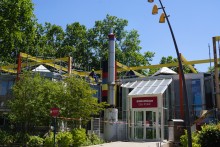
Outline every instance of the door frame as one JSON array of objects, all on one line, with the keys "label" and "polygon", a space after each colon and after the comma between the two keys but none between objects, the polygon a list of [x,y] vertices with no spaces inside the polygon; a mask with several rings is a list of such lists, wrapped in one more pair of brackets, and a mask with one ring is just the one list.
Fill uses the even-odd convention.
[{"label": "door frame", "polygon": [[[130,124],[131,128],[130,135],[131,136],[131,140],[136,140],[136,141],[140,140],[140,141],[144,140],[151,141],[157,141],[161,139],[160,134],[161,134],[162,136],[163,132],[162,134],[160,133],[161,131],[161,125],[159,123],[159,112],[157,108],[133,108],[131,111],[131,126]],[[153,113],[154,111],[155,113],[155,120],[154,120],[155,122],[152,126],[148,126],[146,123],[146,112],[149,111]],[[151,139],[147,139],[146,136],[146,129],[149,128],[155,128],[156,130],[156,134],[155,138]],[[142,112],[143,114],[142,122],[137,127],[135,120],[135,113],[138,112]],[[135,137],[135,129],[137,129],[138,128],[142,128],[143,130],[143,137],[142,139],[136,138]]]}]

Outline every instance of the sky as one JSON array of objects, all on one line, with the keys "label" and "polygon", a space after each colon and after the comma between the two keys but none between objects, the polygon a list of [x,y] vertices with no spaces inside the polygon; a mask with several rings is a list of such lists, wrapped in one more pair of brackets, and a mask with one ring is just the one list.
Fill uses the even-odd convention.
[{"label": "sky", "polygon": [[[172,56],[176,58],[177,56],[171,34],[167,23],[159,23],[159,17],[163,10],[160,9],[158,15],[152,15],[152,9],[154,4],[158,5],[160,7],[159,0],[155,0],[154,3],[148,3],[148,0],[32,0],[34,4],[34,13],[39,23],[43,24],[47,22],[61,26],[64,30],[67,24],[71,24],[78,21],[81,25],[85,25],[87,29],[91,28],[95,25],[95,21],[105,19],[107,14],[128,20],[128,25],[125,29],[129,31],[134,29],[138,31],[140,42],[141,40],[140,46],[142,47],[141,52],[142,53],[149,51],[154,52],[155,56],[150,64],[159,64],[162,57]],[[213,58],[213,48],[212,37],[220,36],[220,0],[161,0],[165,8],[167,15],[170,15],[169,18],[177,43],[179,51],[188,61],[196,60],[210,59],[209,49],[211,53],[211,58]],[[206,72],[211,63],[206,63],[208,64],[196,64],[195,67],[199,72]],[[212,67],[215,64],[211,62]]]}]

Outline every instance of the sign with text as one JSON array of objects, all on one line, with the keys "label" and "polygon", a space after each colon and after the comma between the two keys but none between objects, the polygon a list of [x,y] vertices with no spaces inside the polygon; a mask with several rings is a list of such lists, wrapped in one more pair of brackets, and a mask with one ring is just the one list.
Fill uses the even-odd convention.
[{"label": "sign with text", "polygon": [[132,108],[150,108],[157,107],[157,97],[133,97],[132,100]]},{"label": "sign with text", "polygon": [[50,115],[53,117],[57,117],[59,114],[59,108],[51,108],[50,111]]}]

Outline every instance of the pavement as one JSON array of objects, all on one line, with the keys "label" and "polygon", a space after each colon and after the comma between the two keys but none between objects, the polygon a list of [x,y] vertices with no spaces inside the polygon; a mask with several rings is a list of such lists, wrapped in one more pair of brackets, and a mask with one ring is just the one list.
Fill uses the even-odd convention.
[{"label": "pavement", "polygon": [[118,142],[113,142],[107,143],[96,145],[88,146],[91,147],[169,147],[169,146],[168,142],[160,142],[162,143],[158,142],[128,142],[116,141]]}]

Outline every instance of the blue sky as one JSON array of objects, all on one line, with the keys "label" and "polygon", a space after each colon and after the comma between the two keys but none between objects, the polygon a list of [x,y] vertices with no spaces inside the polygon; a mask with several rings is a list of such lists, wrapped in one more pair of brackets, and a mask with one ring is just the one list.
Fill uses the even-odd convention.
[{"label": "blue sky", "polygon": [[[157,4],[159,8],[159,1],[157,0],[153,3],[148,3],[147,0],[32,0],[35,5],[35,10],[34,12],[38,20],[38,22],[43,24],[46,22],[62,26],[65,30],[66,25],[71,23],[78,22],[88,28],[92,28],[97,20],[103,20],[107,14],[128,20],[128,25],[126,29],[128,31],[133,29],[137,30],[140,36],[139,38],[141,41],[142,53],[148,51],[155,52],[155,56],[153,59],[152,64],[158,64],[161,58],[164,57],[170,56],[176,57],[176,53],[170,32],[167,23],[161,24],[159,22],[160,12],[163,10],[159,10],[159,15],[152,15],[151,13],[153,5]],[[211,52],[211,56],[213,59],[213,52],[212,37],[216,36],[220,36],[220,0],[162,0],[164,6],[168,15],[170,15],[169,19],[174,32],[180,53],[182,53],[187,60],[196,60],[209,59],[209,51],[208,44],[210,44]],[[198,64],[194,66],[201,72],[206,72],[210,64]]]}]

